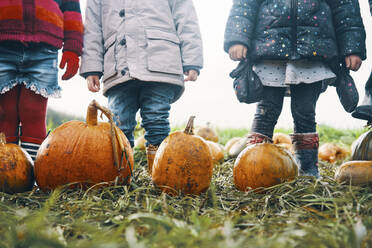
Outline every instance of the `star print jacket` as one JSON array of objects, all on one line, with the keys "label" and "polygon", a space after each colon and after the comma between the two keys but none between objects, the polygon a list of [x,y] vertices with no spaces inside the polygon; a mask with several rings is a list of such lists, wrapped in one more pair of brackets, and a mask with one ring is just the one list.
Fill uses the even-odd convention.
[{"label": "star print jacket", "polygon": [[338,57],[341,58],[351,55],[359,55],[362,59],[366,59],[365,38],[366,37],[359,6],[358,0],[233,0],[233,5],[227,23],[225,33],[224,48],[226,52],[234,44],[242,44],[248,47],[249,57],[253,60],[267,59],[292,60],[306,59],[307,58],[327,61]]}]

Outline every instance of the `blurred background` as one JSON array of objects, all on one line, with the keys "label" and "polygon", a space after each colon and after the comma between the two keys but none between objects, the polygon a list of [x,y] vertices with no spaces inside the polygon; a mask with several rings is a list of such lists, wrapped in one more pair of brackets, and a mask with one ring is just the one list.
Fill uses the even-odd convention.
[{"label": "blurred background", "polygon": [[[250,128],[255,112],[255,104],[245,104],[239,103],[235,96],[232,86],[232,80],[229,76],[230,71],[236,67],[237,62],[230,61],[229,57],[223,50],[223,39],[226,20],[232,4],[232,0],[193,0],[198,14],[204,46],[204,55],[205,65],[197,82],[187,82],[185,93],[177,102],[172,105],[170,120],[172,126],[184,125],[190,115],[196,115],[196,125],[202,125],[209,121],[212,126],[222,128]],[[62,99],[49,99],[49,122],[53,118],[60,121],[72,118],[85,118],[86,109],[91,99],[97,99],[102,105],[107,105],[107,99],[100,93],[90,93],[87,89],[85,80],[77,74],[72,80],[59,82],[62,88]],[[339,100],[334,87],[328,87],[327,91],[320,96],[317,107],[317,124],[327,125],[337,128],[360,128],[366,125],[365,121],[355,119],[344,110]],[[372,21],[367,0],[359,0],[363,19],[367,34],[367,57],[359,71],[352,74],[358,88],[361,102],[364,96],[364,86],[369,76],[372,66]],[[293,127],[290,109],[290,99],[286,98],[282,113],[279,119],[277,127],[288,129]],[[80,0],[83,19],[87,0]],[[64,71],[60,71],[60,79]]]}]

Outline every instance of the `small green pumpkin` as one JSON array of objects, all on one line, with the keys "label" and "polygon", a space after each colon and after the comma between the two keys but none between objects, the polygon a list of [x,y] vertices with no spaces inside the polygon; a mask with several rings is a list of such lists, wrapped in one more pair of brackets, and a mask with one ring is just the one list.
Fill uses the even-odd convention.
[{"label": "small green pumpkin", "polygon": [[368,132],[363,133],[358,139],[353,142],[352,147],[352,151],[351,160],[372,160],[372,131],[368,131]]}]

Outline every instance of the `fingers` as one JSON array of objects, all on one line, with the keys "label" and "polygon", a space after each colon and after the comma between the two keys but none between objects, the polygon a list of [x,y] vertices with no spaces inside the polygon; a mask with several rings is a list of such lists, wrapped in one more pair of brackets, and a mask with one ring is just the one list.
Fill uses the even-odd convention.
[{"label": "fingers", "polygon": [[189,81],[196,81],[198,77],[198,73],[196,71],[192,70],[189,71],[185,73],[187,76],[184,81],[186,82]]},{"label": "fingers", "polygon": [[229,55],[232,60],[237,61],[245,59],[247,55],[247,47],[243,45],[239,44],[232,46],[229,50]]},{"label": "fingers", "polygon": [[358,71],[362,64],[362,61],[360,57],[356,55],[350,55],[345,58],[345,62],[346,68],[351,69],[349,70]]},{"label": "fingers", "polygon": [[88,76],[87,79],[87,86],[89,91],[94,92],[99,92],[100,90],[100,84],[99,77],[95,75],[91,75],[93,76]]}]

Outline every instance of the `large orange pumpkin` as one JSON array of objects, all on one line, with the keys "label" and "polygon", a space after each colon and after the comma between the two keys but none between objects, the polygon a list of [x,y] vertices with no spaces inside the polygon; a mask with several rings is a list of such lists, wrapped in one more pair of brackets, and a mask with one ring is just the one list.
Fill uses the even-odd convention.
[{"label": "large orange pumpkin", "polygon": [[294,179],[298,174],[298,167],[292,155],[285,149],[277,145],[266,143],[250,145],[242,151],[235,162],[233,171],[234,181],[236,188],[242,191],[246,191],[250,189],[265,188],[281,183],[285,181]]},{"label": "large orange pumpkin", "polygon": [[[81,121],[70,121],[63,124],[54,130],[45,140],[40,147],[35,163],[35,174],[37,183],[41,189],[46,190],[53,189],[59,186],[71,183],[82,183],[82,185],[87,186],[103,182],[116,182],[120,184],[129,183],[131,174],[133,167],[133,152],[127,139],[120,129],[113,124],[111,112],[94,101],[89,106],[87,112],[86,123]],[[97,122],[97,110],[100,109],[109,119],[111,123]]]},{"label": "large orange pumpkin", "polygon": [[186,194],[192,194],[197,195],[207,190],[211,181],[213,170],[213,163],[210,150],[204,139],[199,136],[193,134],[193,123],[194,117],[191,117],[184,131],[177,131],[169,135],[160,145],[155,157],[152,172],[152,179],[154,183],[164,191],[172,195],[177,193],[180,191]]},{"label": "large orange pumpkin", "polygon": [[0,191],[8,193],[19,193],[31,190],[34,184],[33,163],[30,156],[16,144],[6,143],[6,139],[4,134],[0,132]]},{"label": "large orange pumpkin", "polygon": [[339,167],[337,169],[335,175],[335,180],[340,183],[341,183],[345,182],[354,185],[372,184],[372,161],[350,161],[343,164]]}]

